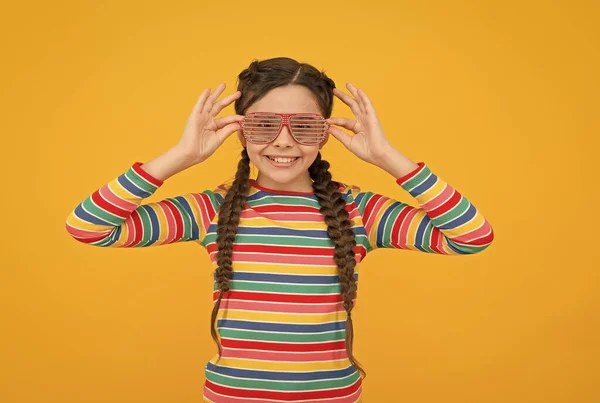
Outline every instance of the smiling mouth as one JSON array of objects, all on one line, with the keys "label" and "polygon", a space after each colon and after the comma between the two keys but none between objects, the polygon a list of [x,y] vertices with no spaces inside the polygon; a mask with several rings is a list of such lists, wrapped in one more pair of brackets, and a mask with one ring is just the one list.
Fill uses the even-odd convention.
[{"label": "smiling mouth", "polygon": [[264,156],[272,161],[280,163],[288,163],[293,162],[299,158],[300,157],[273,157],[266,155],[268,156]]}]

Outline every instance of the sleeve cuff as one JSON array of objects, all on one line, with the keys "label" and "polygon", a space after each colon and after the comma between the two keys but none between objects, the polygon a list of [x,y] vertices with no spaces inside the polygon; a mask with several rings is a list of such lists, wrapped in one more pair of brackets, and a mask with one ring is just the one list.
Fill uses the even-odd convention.
[{"label": "sleeve cuff", "polygon": [[132,166],[132,168],[136,173],[149,182],[153,184],[158,187],[162,185],[165,182],[151,175],[140,167],[144,163],[142,162],[135,162]]},{"label": "sleeve cuff", "polygon": [[422,162],[417,162],[418,166],[416,169],[409,173],[401,177],[396,179],[396,183],[401,186],[415,176],[424,168],[425,164],[425,163],[421,161]]}]

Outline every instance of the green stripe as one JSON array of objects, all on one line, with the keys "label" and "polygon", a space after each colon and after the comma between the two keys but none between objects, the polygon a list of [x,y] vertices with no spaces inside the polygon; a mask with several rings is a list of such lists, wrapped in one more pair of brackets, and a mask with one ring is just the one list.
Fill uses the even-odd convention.
[{"label": "green stripe", "polygon": [[[415,176],[402,185],[401,185],[406,191],[410,193],[410,189],[411,189],[419,185],[424,181],[428,178],[427,177],[431,175],[431,172],[429,168],[425,165],[421,171]],[[412,194],[410,194],[414,196],[416,195]]]},{"label": "green stripe", "polygon": [[220,200],[216,197],[219,196],[219,198],[223,197],[222,195],[218,194],[218,195],[212,191],[208,190],[205,191],[201,193],[208,195],[214,211],[217,211],[220,205]]},{"label": "green stripe", "polygon": [[343,388],[352,385],[360,378],[360,374],[357,372],[346,378],[330,380],[301,382],[285,381],[280,382],[254,379],[248,379],[232,378],[217,374],[207,370],[206,372],[206,378],[216,384],[237,388],[244,388],[265,390],[274,391],[309,391],[326,389]]},{"label": "green stripe", "polygon": [[[341,291],[339,284],[329,285],[308,285],[286,284],[274,284],[270,283],[238,281],[233,280],[229,282],[231,290],[242,291],[251,291],[301,294],[339,294]],[[217,283],[213,282],[213,290],[217,290]]]},{"label": "green stripe", "polygon": [[140,246],[145,245],[151,238],[152,230],[152,226],[149,215],[145,208],[140,206],[137,210],[141,220],[142,234],[142,238],[138,244]]},{"label": "green stripe", "polygon": [[[333,249],[334,245],[330,238],[322,239],[277,236],[267,237],[261,235],[243,234],[245,235],[236,234],[235,243],[246,244],[260,243],[264,245],[291,246],[332,247]],[[357,243],[366,247],[368,243],[366,235],[355,235],[355,239]],[[207,244],[212,242],[216,242],[217,237],[217,233],[210,233],[205,236],[204,243]]]},{"label": "green stripe", "polygon": [[[390,206],[392,210],[385,222],[384,227],[383,235],[382,239],[380,243],[381,243],[383,247],[392,248],[391,241],[392,230],[395,222],[400,213],[407,205],[403,203],[399,203],[398,205],[394,205]],[[376,233],[375,231],[375,236],[377,236]],[[384,212],[382,216],[386,213]]]},{"label": "green stripe", "polygon": [[191,219],[188,214],[183,205],[177,199],[173,198],[167,198],[167,200],[173,203],[176,207],[183,221],[183,239],[188,240],[186,239],[191,239],[192,230],[191,228],[192,224],[191,223]]},{"label": "green stripe", "polygon": [[439,226],[451,221],[455,219],[466,212],[470,205],[470,202],[462,195],[460,202],[456,205],[449,211],[444,214],[439,216],[432,220],[435,226]]},{"label": "green stripe", "polygon": [[96,216],[103,220],[104,220],[114,225],[120,224],[125,221],[122,217],[118,217],[103,209],[94,204],[92,200],[91,196],[87,197],[82,203],[82,207],[86,210],[91,214]]},{"label": "green stripe", "polygon": [[259,332],[227,329],[219,328],[219,334],[223,337],[232,339],[243,340],[269,341],[278,342],[296,342],[300,343],[305,342],[324,342],[345,340],[345,330],[323,333],[305,334],[295,333],[291,334],[276,332]]},{"label": "green stripe", "polygon": [[431,220],[429,220],[429,222],[426,228],[423,239],[423,243],[422,247],[430,253],[436,253],[431,247],[431,238],[433,231],[434,226],[431,224]]},{"label": "green stripe", "polygon": [[317,200],[310,199],[302,197],[276,196],[273,196],[269,196],[261,199],[255,199],[251,200],[249,204],[254,207],[255,206],[260,206],[273,204],[277,204],[293,206],[299,206],[312,207],[318,209],[321,207]]},{"label": "green stripe", "polygon": [[157,190],[157,186],[147,181],[133,170],[133,168],[131,168],[125,173],[125,177],[142,189],[152,194]]}]

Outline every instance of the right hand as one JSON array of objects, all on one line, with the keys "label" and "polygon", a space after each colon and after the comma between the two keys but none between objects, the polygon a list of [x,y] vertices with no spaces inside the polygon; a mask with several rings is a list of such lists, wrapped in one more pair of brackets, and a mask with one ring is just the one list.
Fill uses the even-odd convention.
[{"label": "right hand", "polygon": [[234,132],[241,129],[241,125],[238,122],[242,120],[245,116],[236,114],[215,119],[215,117],[224,108],[241,96],[241,92],[239,91],[217,102],[215,102],[225,88],[225,83],[221,83],[211,94],[210,88],[205,89],[198,99],[188,119],[182,136],[177,146],[191,165],[197,164],[205,160],[212,155],[219,146]]}]

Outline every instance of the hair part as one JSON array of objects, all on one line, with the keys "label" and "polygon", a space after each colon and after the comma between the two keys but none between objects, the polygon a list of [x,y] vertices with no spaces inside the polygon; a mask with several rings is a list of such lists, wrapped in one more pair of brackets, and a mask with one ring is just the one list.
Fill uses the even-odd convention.
[{"label": "hair part", "polygon": [[[324,216],[328,234],[335,246],[334,257],[338,269],[343,305],[347,313],[346,328],[346,351],[352,365],[366,378],[366,373],[353,355],[354,330],[351,314],[356,297],[357,287],[356,279],[354,275],[356,264],[354,248],[356,243],[351,221],[345,208],[346,202],[339,190],[340,184],[332,179],[329,162],[321,158],[319,151],[316,158],[309,168],[309,173],[313,183],[313,189],[321,207],[320,211]],[[274,88],[293,84],[306,86],[314,95],[324,117],[329,118],[332,114],[334,81],[323,72],[318,70],[310,64],[300,63],[293,59],[284,57],[279,57],[261,61],[255,60],[238,75],[238,90],[242,92],[242,96],[235,100],[235,113],[243,115],[247,109]],[[217,260],[218,267],[215,271],[215,279],[220,294],[214,305],[211,316],[211,334],[218,348],[220,360],[222,349],[215,327],[215,323],[222,299],[225,293],[229,291],[229,282],[232,276],[232,262],[233,244],[237,232],[241,214],[246,203],[249,189],[250,160],[246,148],[243,148],[234,181],[228,190],[219,208],[218,226],[216,242],[218,247]]]}]

